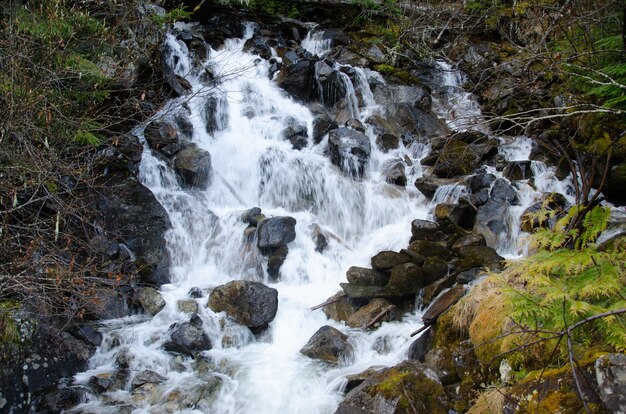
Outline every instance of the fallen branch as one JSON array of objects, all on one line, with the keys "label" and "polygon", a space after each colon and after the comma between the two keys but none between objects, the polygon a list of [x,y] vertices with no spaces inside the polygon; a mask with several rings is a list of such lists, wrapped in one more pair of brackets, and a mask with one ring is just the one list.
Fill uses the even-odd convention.
[{"label": "fallen branch", "polygon": [[342,300],[348,296],[345,293],[338,296],[331,298],[324,302],[318,305],[314,306],[310,308],[311,311],[319,309]]},{"label": "fallen branch", "polygon": [[367,329],[369,328],[382,319],[386,314],[395,309],[396,309],[396,305],[390,305],[384,309],[377,315],[368,323],[364,325],[363,325],[362,329]]}]

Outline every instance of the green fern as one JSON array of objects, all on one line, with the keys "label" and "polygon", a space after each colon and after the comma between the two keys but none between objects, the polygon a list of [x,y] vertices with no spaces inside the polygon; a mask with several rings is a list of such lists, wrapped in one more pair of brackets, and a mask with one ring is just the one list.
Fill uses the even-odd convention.
[{"label": "green fern", "polygon": [[[596,207],[585,214],[582,229],[563,233],[567,225],[580,210],[575,208],[559,221],[553,230],[540,228],[533,236],[533,245],[540,249],[534,255],[509,265],[507,272],[515,286],[507,289],[507,296],[515,309],[511,317],[518,323],[531,329],[546,331],[537,335],[547,337],[552,335],[546,332],[561,332],[569,326],[592,316],[620,309],[626,308],[626,250],[599,251],[593,243],[606,227],[610,213],[608,208]],[[576,343],[605,343],[619,351],[626,351],[626,318],[622,315],[594,320],[573,333]],[[573,248],[566,247],[571,235],[577,236]],[[566,356],[567,350],[561,341],[562,356]],[[553,346],[557,340],[546,341],[546,345]]]}]

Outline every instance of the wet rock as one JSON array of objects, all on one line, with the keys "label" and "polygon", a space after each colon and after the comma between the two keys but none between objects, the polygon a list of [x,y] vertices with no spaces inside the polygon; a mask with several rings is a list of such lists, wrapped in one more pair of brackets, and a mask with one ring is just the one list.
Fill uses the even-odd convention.
[{"label": "wet rock", "polygon": [[462,246],[457,249],[457,253],[465,260],[464,264],[466,268],[485,266],[493,270],[501,269],[504,260],[492,247],[481,245],[471,245],[469,246]]},{"label": "wet rock", "polygon": [[338,128],[338,124],[324,111],[324,112],[316,115],[313,121],[313,139],[315,144],[319,144],[325,134],[326,134],[331,130]]},{"label": "wet rock", "polygon": [[365,286],[385,286],[389,279],[389,275],[375,270],[354,266],[349,268],[346,274],[347,279],[350,284]]},{"label": "wet rock", "polygon": [[440,226],[436,222],[427,220],[417,219],[411,222],[411,234],[412,232],[411,243],[417,240],[432,241],[440,241],[445,239],[445,235],[441,230]]},{"label": "wet rock", "polygon": [[176,156],[174,164],[175,169],[183,184],[188,187],[202,188],[206,188],[210,182],[212,173],[211,166],[211,158],[210,153],[192,144],[179,152]]},{"label": "wet rock", "polygon": [[342,299],[334,301],[322,308],[327,317],[336,321],[346,321],[357,309],[343,291],[339,291],[339,292],[329,298],[328,301],[330,301],[342,297]]},{"label": "wet rock", "polygon": [[470,177],[468,181],[468,185],[471,192],[475,194],[484,189],[489,189],[497,177],[490,173],[480,173]]},{"label": "wet rock", "polygon": [[384,152],[387,152],[391,150],[399,148],[399,138],[395,135],[385,131],[381,131],[381,133],[377,134],[376,143],[379,148]]},{"label": "wet rock", "polygon": [[472,229],[474,226],[477,212],[476,208],[468,204],[454,204],[440,203],[435,208],[435,217],[437,221],[448,220],[464,229]]},{"label": "wet rock", "polygon": [[258,225],[257,236],[257,247],[265,254],[295,240],[296,234],[295,229],[296,221],[293,217],[284,216],[280,217],[274,217],[264,220]]},{"label": "wet rock", "polygon": [[258,282],[236,280],[217,287],[212,291],[209,297],[208,307],[216,312],[220,312],[224,311],[229,316],[239,323],[253,329],[262,329],[273,320],[276,314],[278,305],[278,294],[277,290],[266,286]]},{"label": "wet rock", "polygon": [[457,183],[457,179],[451,179],[441,178],[431,175],[426,174],[420,177],[415,180],[414,184],[419,191],[427,198],[432,199],[436,192],[438,188],[443,186]]},{"label": "wet rock", "polygon": [[434,344],[435,336],[435,331],[434,327],[429,327],[410,345],[407,357],[409,359],[416,360],[420,362],[425,362],[426,355],[432,348]]},{"label": "wet rock", "polygon": [[518,204],[518,198],[517,193],[513,186],[505,180],[500,178],[495,181],[491,189],[490,193],[491,199],[496,202],[509,204],[514,205]]},{"label": "wet rock", "polygon": [[88,397],[88,388],[81,386],[73,386],[69,387],[64,387],[46,394],[43,399],[39,412],[59,413],[64,412],[79,404],[86,402]]},{"label": "wet rock", "polygon": [[170,330],[170,340],[165,343],[163,347],[166,351],[183,354],[189,356],[193,356],[194,353],[212,349],[211,341],[202,328],[190,322],[184,322],[186,323],[175,324]]},{"label": "wet rock", "polygon": [[412,263],[405,263],[393,267],[391,270],[391,276],[387,285],[387,287],[391,288],[405,295],[415,295],[424,285],[424,275],[420,267]]},{"label": "wet rock", "polygon": [[268,256],[268,266],[267,268],[268,274],[272,280],[278,280],[280,276],[280,268],[284,262],[287,256],[289,251],[288,247],[285,245],[278,248]]},{"label": "wet rock", "polygon": [[149,287],[141,287],[137,289],[137,298],[143,309],[148,313],[152,315],[156,315],[158,313],[164,308],[166,304],[160,293],[156,289]]},{"label": "wet rock", "polygon": [[356,130],[356,131],[364,133],[365,131],[365,127],[362,122],[357,119],[352,118],[346,121],[345,124],[346,127]]},{"label": "wet rock", "polygon": [[304,355],[310,358],[319,360],[333,364],[337,364],[342,361],[351,358],[353,353],[353,349],[351,345],[348,341],[348,336],[330,326],[327,325],[320,328],[310,339],[307,344],[299,351]]},{"label": "wet rock", "polygon": [[177,308],[179,312],[194,314],[198,312],[198,305],[197,301],[190,299],[188,300],[179,300],[177,303]]},{"label": "wet rock", "polygon": [[596,379],[600,393],[600,397],[603,403],[608,410],[613,413],[626,413],[626,355],[622,354],[609,354],[596,359],[595,366]]},{"label": "wet rock", "polygon": [[452,246],[452,250],[458,253],[459,249],[466,246],[485,246],[486,244],[485,238],[481,234],[473,233],[467,233],[456,240]]},{"label": "wet rock", "polygon": [[186,411],[196,410],[203,412],[212,412],[214,403],[223,385],[223,379],[216,375],[203,375],[202,381],[185,385],[181,385],[168,392],[164,398],[166,402],[167,414],[171,414]]},{"label": "wet rock", "polygon": [[105,236],[99,235],[91,238],[89,242],[89,246],[93,252],[104,257],[108,259],[113,259],[118,257],[120,248],[118,243],[114,240],[110,239]]},{"label": "wet rock", "polygon": [[306,147],[308,143],[308,132],[306,124],[299,124],[293,119],[284,130],[283,128],[282,135],[284,139],[290,141],[293,149],[300,150]]},{"label": "wet rock", "polygon": [[334,414],[397,414],[420,413],[447,414],[450,407],[444,388],[434,372],[423,367],[416,361],[406,361],[393,367],[381,370],[373,375],[351,391],[347,395],[338,407]]},{"label": "wet rock", "polygon": [[313,240],[315,244],[315,251],[319,253],[321,253],[325,250],[328,245],[328,241],[326,236],[325,236],[320,228],[316,223],[312,228],[313,232]]},{"label": "wet rock", "polygon": [[311,97],[312,88],[315,72],[315,63],[309,60],[301,59],[291,64],[285,65],[278,74],[276,81],[277,85],[293,97],[303,102],[309,101]]},{"label": "wet rock", "polygon": [[[392,303],[385,299],[380,298],[376,298],[371,300],[368,304],[362,307],[356,312],[349,317],[346,321],[347,325],[353,328],[363,328],[368,324],[384,310],[392,306]],[[395,307],[391,310],[389,310],[381,320],[386,322],[391,321],[398,321],[402,319],[402,314]]]},{"label": "wet rock", "polygon": [[484,271],[480,268],[472,268],[467,270],[462,271],[456,274],[456,282],[460,284],[467,284],[477,279]]},{"label": "wet rock", "polygon": [[322,40],[329,41],[331,49],[338,46],[345,46],[351,44],[351,38],[343,31],[339,29],[329,28],[330,29],[325,29],[316,34]]},{"label": "wet rock", "polygon": [[370,157],[371,149],[369,138],[364,134],[354,130],[345,127],[330,131],[329,136],[329,150],[331,162],[343,170],[358,177],[362,176],[366,165]]},{"label": "wet rock", "polygon": [[156,384],[161,383],[167,380],[167,378],[151,370],[143,370],[136,375],[133,379],[131,384],[132,388],[137,388],[145,384]]},{"label": "wet rock", "polygon": [[227,103],[224,98],[216,96],[209,96],[205,102],[204,111],[205,128],[207,133],[211,134],[224,129],[228,126],[229,116],[227,110]]},{"label": "wet rock", "polygon": [[423,283],[425,287],[436,281],[442,278],[448,274],[448,267],[447,262],[437,257],[427,257],[421,267],[421,270],[423,274]]},{"label": "wet rock", "polygon": [[451,252],[449,251],[444,243],[432,241],[424,240],[416,240],[409,245],[408,250],[412,251],[421,255],[425,257],[438,257],[444,259],[451,258]]},{"label": "wet rock", "polygon": [[374,374],[381,369],[381,367],[375,368],[377,367],[371,367],[366,370],[357,374],[349,375],[346,377],[347,383],[344,390],[344,393],[348,393],[353,389],[360,385]]},{"label": "wet rock", "polygon": [[409,262],[411,258],[404,254],[391,251],[382,251],[377,254],[371,258],[371,264],[373,269],[385,271],[390,269],[397,265]]},{"label": "wet rock", "polygon": [[433,169],[433,173],[440,178],[450,178],[463,175],[471,174],[478,165],[479,158],[474,150],[470,145],[458,140],[450,140],[439,153]]},{"label": "wet rock", "polygon": [[165,243],[164,234],[171,226],[167,213],[150,190],[141,184],[136,178],[130,177],[122,179],[115,175],[107,183],[100,186],[101,196],[97,200],[95,206],[99,212],[102,222],[102,227],[110,234],[116,234],[125,244],[132,253],[134,259],[134,263],[143,284],[156,285],[169,283],[169,275],[170,257]]},{"label": "wet rock", "polygon": [[95,393],[99,394],[109,390],[113,384],[113,382],[109,376],[99,375],[90,377],[89,382],[88,380],[88,385]]},{"label": "wet rock", "polygon": [[410,295],[410,293],[405,292],[395,289],[388,284],[386,287],[374,286],[369,286],[357,285],[346,283],[339,283],[345,293],[350,299],[367,299],[379,297],[386,298],[395,298]]},{"label": "wet rock", "polygon": [[201,289],[197,287],[192,287],[189,291],[187,295],[191,298],[194,299],[198,299],[203,297],[204,295]]},{"label": "wet rock", "polygon": [[272,56],[272,52],[265,39],[255,36],[255,37],[248,39],[245,43],[243,47],[244,52],[253,54],[257,55],[266,60],[269,60]]},{"label": "wet rock", "polygon": [[245,211],[244,212],[241,217],[241,220],[245,223],[249,224],[251,226],[256,227],[260,221],[266,218],[262,213],[260,207],[254,207],[250,209]]},{"label": "wet rock", "polygon": [[533,174],[531,168],[531,161],[510,161],[503,171],[504,176],[510,181],[525,180],[532,178]]},{"label": "wet rock", "polygon": [[382,175],[388,183],[393,184],[404,187],[407,183],[407,179],[405,171],[405,166],[402,160],[398,158],[389,160],[383,163],[381,167],[381,173]]},{"label": "wet rock", "polygon": [[178,151],[180,142],[178,129],[174,123],[169,121],[157,121],[148,125],[144,131],[144,135],[150,147],[155,150],[162,150],[168,148],[167,155],[170,156],[172,152]]},{"label": "wet rock", "polygon": [[102,344],[103,336],[99,331],[88,325],[84,325],[78,326],[69,330],[69,333],[76,338],[81,340],[96,347],[100,346]]},{"label": "wet rock", "polygon": [[501,234],[505,234],[509,231],[510,225],[510,219],[508,211],[508,205],[504,203],[493,200],[489,200],[486,204],[478,208],[474,230],[484,236],[487,244],[492,247],[497,246],[499,237]]}]

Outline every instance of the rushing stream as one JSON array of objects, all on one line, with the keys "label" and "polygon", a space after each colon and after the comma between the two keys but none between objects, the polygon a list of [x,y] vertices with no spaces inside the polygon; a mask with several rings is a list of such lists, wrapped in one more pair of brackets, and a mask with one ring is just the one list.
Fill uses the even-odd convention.
[{"label": "rushing stream", "polygon": [[[128,351],[132,375],[148,368],[167,378],[149,395],[137,396],[128,388],[98,396],[74,409],[80,412],[123,412],[145,413],[178,412],[247,413],[332,413],[342,398],[347,375],[361,372],[372,366],[391,366],[404,359],[412,339],[409,334],[421,326],[421,311],[408,312],[401,322],[387,322],[375,331],[353,329],[327,318],[322,310],[309,310],[337,292],[349,266],[370,267],[369,259],[381,250],[398,250],[408,245],[411,220],[431,218],[433,205],[444,200],[452,203],[467,191],[461,183],[439,192],[431,203],[411,183],[423,173],[419,160],[428,154],[428,145],[403,146],[385,153],[378,149],[371,127],[366,131],[371,141],[372,152],[361,180],[356,180],[332,164],[326,155],[327,137],[316,145],[311,138],[313,115],[309,109],[288,97],[269,77],[270,62],[242,51],[246,39],[229,39],[221,50],[213,50],[202,68],[195,67],[184,44],[171,35],[167,40],[172,51],[169,64],[192,85],[191,95],[171,101],[158,117],[185,106],[190,112],[194,143],[211,154],[213,176],[211,185],[205,190],[182,189],[171,167],[145,146],[139,177],[166,209],[173,225],[166,237],[172,260],[171,283],[160,288],[167,306],[152,318],[138,316],[106,322],[100,328],[106,339],[90,361],[90,370],[76,376],[78,383],[85,383],[94,375],[113,373],[120,348]],[[278,290],[278,313],[266,332],[256,337],[249,330],[206,308],[206,294],[213,287],[235,279],[258,280]],[[196,286],[206,292],[198,301],[202,326],[214,345],[204,360],[222,383],[218,395],[182,410],[176,400],[199,391],[204,383],[198,361],[177,357],[161,349],[171,323],[189,321],[189,315],[178,310],[177,301],[189,299],[188,292]],[[277,283],[270,280],[264,267],[267,260],[244,237],[245,224],[240,217],[244,211],[258,205],[266,216],[291,216],[297,220],[295,240],[289,244],[289,252]],[[443,73],[438,101],[433,104],[435,110],[455,131],[479,125],[480,111],[474,97],[461,89],[462,76],[446,64],[440,64]],[[504,235],[498,248],[500,253],[509,257],[519,255],[519,216],[541,191],[565,191],[566,184],[554,180],[554,170],[533,161],[536,190],[529,185],[518,188],[520,205],[510,209],[510,232]],[[349,335],[355,357],[335,367],[308,358],[298,352],[322,325],[331,325]],[[364,120],[372,114],[385,114],[375,101],[367,79],[381,75],[355,67],[354,82],[342,73],[351,117]],[[391,158],[411,159],[406,188],[388,184],[380,171],[381,165]],[[309,145],[297,151],[281,134],[286,125],[295,123],[307,126]],[[530,148],[525,137],[503,142],[503,154],[508,160],[528,159]],[[311,236],[318,225],[329,237],[327,249],[319,253]],[[317,54],[323,54],[329,45],[310,35],[303,46]],[[218,80],[208,85],[202,81],[203,67],[209,67]],[[204,109],[209,99],[214,100],[212,119],[208,119]],[[143,140],[141,129],[135,132]],[[250,27],[245,37],[253,35]]]}]

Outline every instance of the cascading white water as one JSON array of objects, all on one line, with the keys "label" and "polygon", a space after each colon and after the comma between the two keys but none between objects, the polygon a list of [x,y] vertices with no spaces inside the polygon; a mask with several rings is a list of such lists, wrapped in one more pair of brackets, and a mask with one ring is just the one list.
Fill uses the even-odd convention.
[{"label": "cascading white water", "polygon": [[[404,359],[412,338],[408,335],[422,324],[420,312],[407,313],[401,322],[385,323],[375,331],[352,329],[328,319],[321,310],[308,310],[337,292],[349,266],[369,266],[370,257],[382,250],[398,250],[408,245],[411,219],[428,217],[432,208],[412,185],[404,189],[387,184],[380,171],[385,161],[409,158],[408,183],[423,174],[419,160],[427,154],[429,146],[417,144],[383,153],[376,147],[373,131],[368,129],[372,152],[362,180],[354,181],[331,163],[325,154],[327,139],[313,146],[311,136],[313,116],[307,108],[289,99],[269,78],[269,63],[242,51],[245,40],[253,34],[249,29],[244,39],[228,39],[221,50],[211,50],[207,63],[217,80],[207,86],[201,81],[203,68],[194,69],[186,47],[173,36],[166,38],[172,52],[169,62],[177,74],[191,83],[191,95],[171,101],[158,117],[188,107],[193,128],[192,142],[211,153],[214,179],[206,191],[182,189],[172,169],[145,145],[140,171],[140,178],[168,212],[173,228],[165,235],[172,259],[171,282],[160,289],[167,306],[151,319],[140,316],[103,323],[104,342],[90,362],[90,370],[76,376],[77,383],[85,383],[94,375],[113,372],[120,348],[131,354],[131,376],[147,368],[167,377],[149,396],[140,399],[128,388],[110,393],[75,408],[80,412],[119,412],[124,405],[136,413],[184,412],[241,413],[332,413],[340,401],[346,376],[364,371],[371,366],[390,366]],[[206,308],[206,296],[198,301],[198,314],[214,348],[204,353],[223,386],[215,398],[203,400],[192,408],[173,408],[177,398],[198,391],[204,385],[197,361],[175,357],[161,349],[172,323],[189,321],[189,315],[177,310],[177,301],[188,298],[190,288],[210,289],[235,279],[261,280],[279,291],[278,313],[266,333],[256,338],[249,330]],[[269,216],[289,215],[297,219],[296,238],[289,246],[289,253],[281,269],[281,281],[271,283],[263,266],[266,260],[243,238],[246,225],[240,218],[243,211],[257,205]],[[314,332],[325,324],[349,334],[355,358],[332,368],[298,353]],[[354,117],[361,120],[378,111],[367,80],[381,75],[351,67],[352,78],[335,67],[345,82]],[[297,151],[281,134],[286,124],[306,125],[309,145]],[[317,252],[310,233],[316,225],[337,236],[323,253]],[[466,190],[462,185],[441,189],[439,196],[454,201]],[[328,47],[312,36],[302,45],[313,53],[323,54]],[[450,113],[442,113],[451,127],[466,128],[451,121]],[[464,120],[480,116],[471,108]],[[211,114],[204,110],[211,101]],[[142,138],[142,129],[135,132]],[[111,346],[118,339],[120,346]]]},{"label": "cascading white water", "polygon": [[[168,378],[150,398],[137,400],[129,390],[118,391],[79,406],[77,410],[116,411],[112,406],[133,402],[137,414],[165,407],[172,392],[200,387],[192,361],[178,359],[161,349],[171,323],[187,321],[189,316],[177,310],[177,304],[193,286],[206,290],[234,279],[262,280],[279,291],[278,314],[263,337],[255,339],[248,329],[230,322],[206,308],[206,298],[199,300],[199,316],[214,348],[205,354],[214,362],[223,385],[217,399],[188,412],[245,413],[330,413],[339,402],[346,375],[360,372],[371,366],[389,366],[403,359],[410,343],[410,332],[420,326],[420,314],[407,314],[402,322],[387,323],[373,333],[350,328],[328,319],[321,310],[308,310],[337,292],[349,266],[369,266],[369,258],[381,250],[406,248],[410,234],[408,222],[416,218],[427,218],[428,209],[416,189],[399,190],[377,172],[387,159],[419,156],[419,150],[403,148],[385,153],[378,151],[371,133],[372,153],[363,181],[355,182],[330,163],[324,152],[326,141],[296,151],[282,136],[283,127],[291,122],[306,125],[310,135],[313,117],[307,108],[291,100],[268,79],[269,64],[241,51],[246,38],[228,40],[222,50],[212,51],[208,64],[220,83],[218,87],[202,85],[199,73],[193,69],[185,45],[169,35],[167,41],[173,52],[170,61],[177,74],[191,82],[192,95],[170,102],[160,117],[186,106],[194,128],[192,141],[212,154],[213,182],[205,191],[181,189],[171,168],[145,147],[140,172],[141,181],[153,192],[169,214],[172,226],[166,237],[172,260],[172,283],[161,288],[167,306],[150,320],[139,317],[103,326],[107,339],[91,361],[91,369],[77,376],[77,381],[85,383],[92,375],[113,372],[115,356],[122,347],[132,356],[132,372],[150,369]],[[243,235],[246,224],[239,219],[243,211],[258,205],[266,215],[289,215],[297,219],[296,238],[289,246],[289,254],[281,269],[281,282],[270,283],[262,267],[264,260],[254,247],[247,246]],[[328,323],[349,334],[354,350],[354,361],[332,369],[298,353],[316,330]],[[356,73],[363,107],[354,106],[356,116],[376,111],[364,70],[358,69]],[[316,252],[310,229],[316,224],[338,236],[342,242],[330,238],[328,249],[322,254]],[[217,126],[208,134],[205,107],[210,98],[221,103],[212,106]],[[106,346],[115,336],[120,339],[121,347]],[[348,99],[358,100],[353,87]],[[233,346],[221,345],[226,335]],[[415,168],[408,175],[421,173]]]}]

